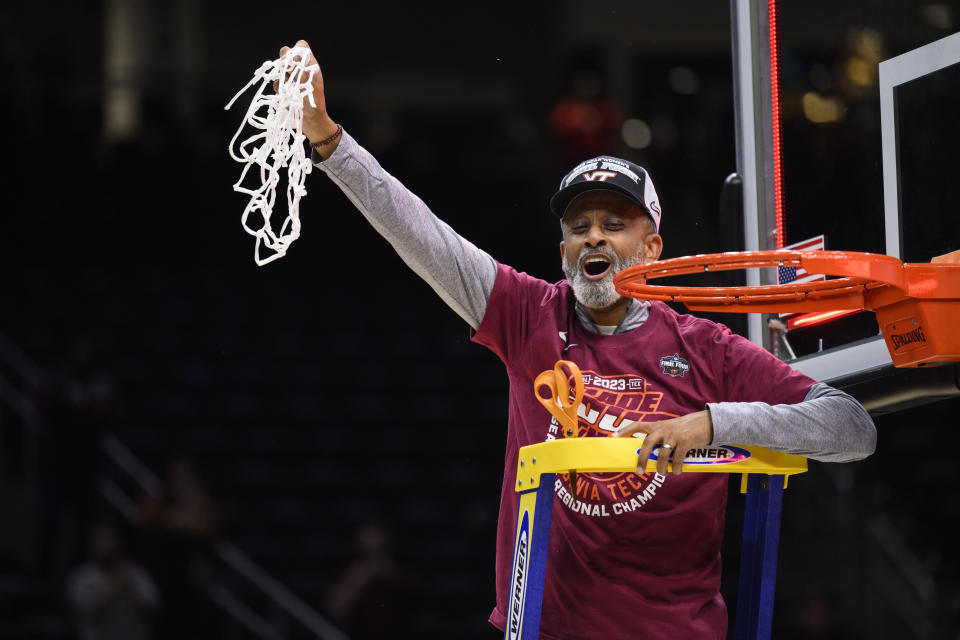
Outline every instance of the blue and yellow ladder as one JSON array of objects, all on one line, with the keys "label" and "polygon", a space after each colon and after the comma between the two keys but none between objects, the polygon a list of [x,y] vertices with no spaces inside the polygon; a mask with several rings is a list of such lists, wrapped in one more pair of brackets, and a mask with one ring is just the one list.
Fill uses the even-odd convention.
[{"label": "blue and yellow ladder", "polygon": [[[582,472],[631,472],[636,470],[637,455],[643,439],[637,438],[590,437],[559,439],[522,447],[519,452],[515,490],[520,494],[504,637],[508,640],[538,640],[554,495],[555,473],[571,470]],[[807,461],[803,457],[772,451],[761,447],[736,445],[727,447],[710,447],[698,457],[688,457],[684,463],[684,472],[742,473],[741,491],[747,493],[735,634],[737,640],[768,639],[771,633],[782,497],[788,476],[807,471]],[[656,472],[656,460],[651,459],[645,468],[649,472]]]}]

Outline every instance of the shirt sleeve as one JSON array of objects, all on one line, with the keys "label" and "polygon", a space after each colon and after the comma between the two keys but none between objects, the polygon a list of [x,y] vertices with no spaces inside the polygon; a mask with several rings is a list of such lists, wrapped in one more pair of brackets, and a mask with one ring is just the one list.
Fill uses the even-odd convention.
[{"label": "shirt sleeve", "polygon": [[524,353],[530,334],[542,319],[544,308],[553,302],[558,293],[557,289],[546,282],[522,272],[518,272],[509,266],[500,264],[496,276],[496,281],[490,296],[486,313],[472,340],[489,348],[509,367],[513,361]]},{"label": "shirt sleeve", "polygon": [[349,135],[344,131],[338,147],[326,161],[318,161],[318,156],[314,157],[315,165],[333,180],[370,223],[393,247],[407,265],[430,285],[450,307],[475,330],[480,326],[497,273],[496,263],[492,257],[459,235],[448,225],[435,216],[425,203],[381,167],[379,163]]},{"label": "shirt sleeve", "polygon": [[862,459],[872,454],[876,446],[876,430],[872,419],[860,403],[846,393],[821,383],[816,383],[810,389],[804,400],[800,403],[771,405],[763,402],[725,402],[707,404],[714,425],[714,444],[753,444],[826,462],[847,462]]},{"label": "shirt sleeve", "polygon": [[756,345],[739,336],[733,336],[727,346],[725,361],[726,402],[708,403],[714,432],[714,444],[744,444],[761,446],[822,461],[845,462],[861,459],[873,453],[876,445],[876,430],[872,419],[860,403],[846,393],[815,381],[793,369]]}]

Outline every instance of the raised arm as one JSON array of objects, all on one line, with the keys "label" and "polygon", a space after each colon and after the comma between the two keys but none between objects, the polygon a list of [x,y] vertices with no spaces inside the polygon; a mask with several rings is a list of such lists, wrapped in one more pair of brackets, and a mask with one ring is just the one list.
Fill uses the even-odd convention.
[{"label": "raised arm", "polygon": [[[313,91],[316,108],[305,102],[303,132],[312,143],[326,143],[313,147],[320,161],[314,163],[335,182],[372,225],[394,248],[403,260],[437,292],[444,301],[475,330],[480,326],[496,276],[498,266],[491,256],[460,236],[448,225],[436,217],[424,202],[383,169],[377,161],[334,122],[327,112],[322,74],[316,73],[313,80]],[[296,46],[309,47],[302,39]],[[290,48],[284,47],[280,52],[283,56]],[[310,63],[316,63],[312,53]]]}]

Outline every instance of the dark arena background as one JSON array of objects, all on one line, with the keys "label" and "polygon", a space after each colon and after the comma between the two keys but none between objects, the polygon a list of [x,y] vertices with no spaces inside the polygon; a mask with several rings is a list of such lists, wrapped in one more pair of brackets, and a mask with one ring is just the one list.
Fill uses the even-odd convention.
[{"label": "dark arena background", "polygon": [[[737,170],[730,5],[719,0],[480,3],[264,3],[199,0],[34,3],[15,0],[0,5],[0,117],[4,123],[0,326],[0,638],[85,639],[76,580],[95,553],[108,553],[150,612],[128,623],[126,638],[493,638],[494,543],[507,418],[506,376],[496,356],[471,342],[468,327],[408,268],[319,170],[310,175],[300,208],[302,235],[283,259],[258,268],[240,218],[246,199],[231,189],[241,170],[226,151],[252,94],[226,112],[222,107],[281,46],[308,39],[323,69],[330,115],[443,219],[498,260],[545,279],[560,280],[559,226],[546,205],[562,174],[580,159],[609,152],[649,167],[662,201],[665,257],[743,249],[741,223],[721,198],[725,177]],[[773,638],[960,638],[960,560],[953,531],[960,514],[956,467],[958,399],[954,392],[877,414],[878,451],[863,462],[841,465],[810,462],[810,472],[793,478],[784,500]],[[796,222],[788,243],[826,232],[857,239],[827,248],[880,251],[871,217],[882,208],[877,63],[960,30],[960,2],[784,2],[779,16],[785,210]],[[743,500],[732,477],[722,591],[735,612]],[[741,316],[715,317],[742,332]]]}]

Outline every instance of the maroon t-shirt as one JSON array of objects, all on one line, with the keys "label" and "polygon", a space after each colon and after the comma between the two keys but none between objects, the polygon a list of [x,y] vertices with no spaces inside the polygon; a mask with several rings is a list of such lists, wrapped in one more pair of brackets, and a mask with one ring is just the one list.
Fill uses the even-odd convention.
[{"label": "maroon t-shirt", "polygon": [[[599,335],[584,328],[576,318],[572,291],[566,281],[550,284],[501,264],[481,325],[473,339],[494,351],[505,362],[510,380],[508,429],[496,553],[496,604],[489,621],[503,630],[518,497],[514,485],[519,447],[561,436],[555,419],[536,400],[532,380],[561,359],[573,360],[583,372],[585,391],[579,419],[580,436],[607,437],[624,421],[657,421],[701,410],[711,401],[760,401],[772,404],[801,402],[814,381],[790,368],[763,349],[714,322],[676,313],[661,302],[652,302],[648,320],[637,329],[614,335]],[[541,638],[569,640],[605,638],[726,638],[726,608],[719,591],[721,571],[720,556],[727,491],[727,475],[687,473],[677,477],[648,473],[584,473],[578,483],[578,500],[571,500],[565,476],[557,476],[541,623]]]}]

